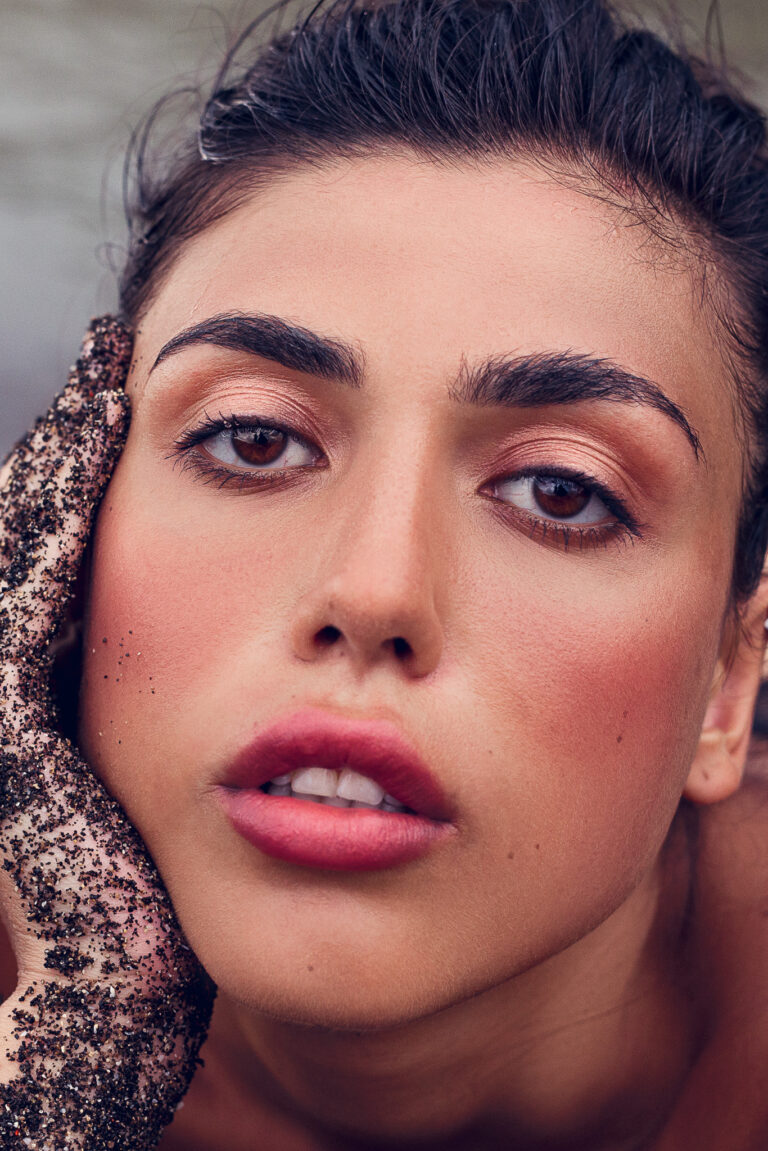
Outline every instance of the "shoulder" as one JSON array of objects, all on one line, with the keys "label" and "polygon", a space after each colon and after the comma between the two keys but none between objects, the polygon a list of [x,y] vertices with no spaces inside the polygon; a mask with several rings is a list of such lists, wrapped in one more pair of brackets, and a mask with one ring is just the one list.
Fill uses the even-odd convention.
[{"label": "shoulder", "polygon": [[753,1022],[763,1018],[768,1046],[768,741],[753,744],[744,781],[738,792],[726,802],[696,809],[697,830],[693,880],[695,927],[699,954],[718,1012],[742,1014]]}]

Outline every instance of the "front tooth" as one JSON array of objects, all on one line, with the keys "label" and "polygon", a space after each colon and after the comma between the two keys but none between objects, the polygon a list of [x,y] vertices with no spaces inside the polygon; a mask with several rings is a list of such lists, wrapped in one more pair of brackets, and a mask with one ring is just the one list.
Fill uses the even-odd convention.
[{"label": "front tooth", "polygon": [[374,806],[378,805],[384,797],[384,789],[371,779],[345,767],[340,776],[336,792],[338,796],[352,801],[356,801]]},{"label": "front tooth", "polygon": [[291,774],[289,773],[277,775],[272,778],[270,782],[279,786],[282,786],[290,784],[291,778]]},{"label": "front tooth", "polygon": [[328,797],[334,797],[337,792],[337,775],[335,771],[318,767],[311,767],[295,771],[292,776],[291,786],[294,793]]}]

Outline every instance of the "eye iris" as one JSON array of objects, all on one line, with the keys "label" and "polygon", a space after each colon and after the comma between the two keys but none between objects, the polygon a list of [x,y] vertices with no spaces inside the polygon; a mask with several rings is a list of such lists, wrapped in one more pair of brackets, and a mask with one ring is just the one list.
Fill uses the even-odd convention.
[{"label": "eye iris", "polygon": [[239,430],[231,433],[231,444],[236,454],[245,462],[252,464],[268,464],[278,458],[285,448],[287,437],[286,433],[274,428],[260,428],[251,430]]},{"label": "eye iris", "polygon": [[533,487],[536,501],[541,509],[548,514],[561,518],[568,518],[579,514],[588,504],[592,493],[578,482],[560,477],[536,477]]}]

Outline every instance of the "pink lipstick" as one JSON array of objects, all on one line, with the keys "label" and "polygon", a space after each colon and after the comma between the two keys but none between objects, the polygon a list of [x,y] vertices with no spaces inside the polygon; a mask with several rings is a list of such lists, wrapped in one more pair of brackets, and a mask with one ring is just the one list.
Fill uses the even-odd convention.
[{"label": "pink lipstick", "polygon": [[[218,797],[235,830],[255,847],[274,858],[312,868],[353,871],[383,869],[416,860],[455,831],[449,806],[435,778],[398,729],[389,721],[351,719],[316,709],[304,709],[265,728],[240,752],[225,773]],[[312,766],[339,772],[347,768],[372,780],[409,812],[331,806],[284,795],[269,795],[263,788],[270,780]]]}]

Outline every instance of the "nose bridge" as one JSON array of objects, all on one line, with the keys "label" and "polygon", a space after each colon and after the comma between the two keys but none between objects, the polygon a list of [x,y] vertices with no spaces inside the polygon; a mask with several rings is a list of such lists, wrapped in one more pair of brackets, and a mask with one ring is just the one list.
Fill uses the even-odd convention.
[{"label": "nose bridge", "polygon": [[435,494],[437,483],[425,443],[393,446],[390,440],[388,448],[379,450],[375,463],[368,452],[361,454],[344,482],[348,489],[341,497],[342,511],[328,537],[328,547],[319,559],[316,584],[303,599],[294,639],[299,654],[311,659],[330,646],[341,649],[358,661],[372,661],[393,654],[406,658],[412,670],[424,674],[435,666],[442,650],[441,587],[445,578],[440,559],[443,550]]},{"label": "nose bridge", "polygon": [[[380,468],[367,468],[367,475],[357,477],[357,497],[350,506],[343,567],[352,573],[360,567],[385,595],[387,588],[396,597],[406,589],[415,590],[415,584],[429,585],[429,571],[435,550],[435,482],[423,449],[415,445],[393,452],[380,461]],[[337,574],[343,579],[343,570]]]}]

